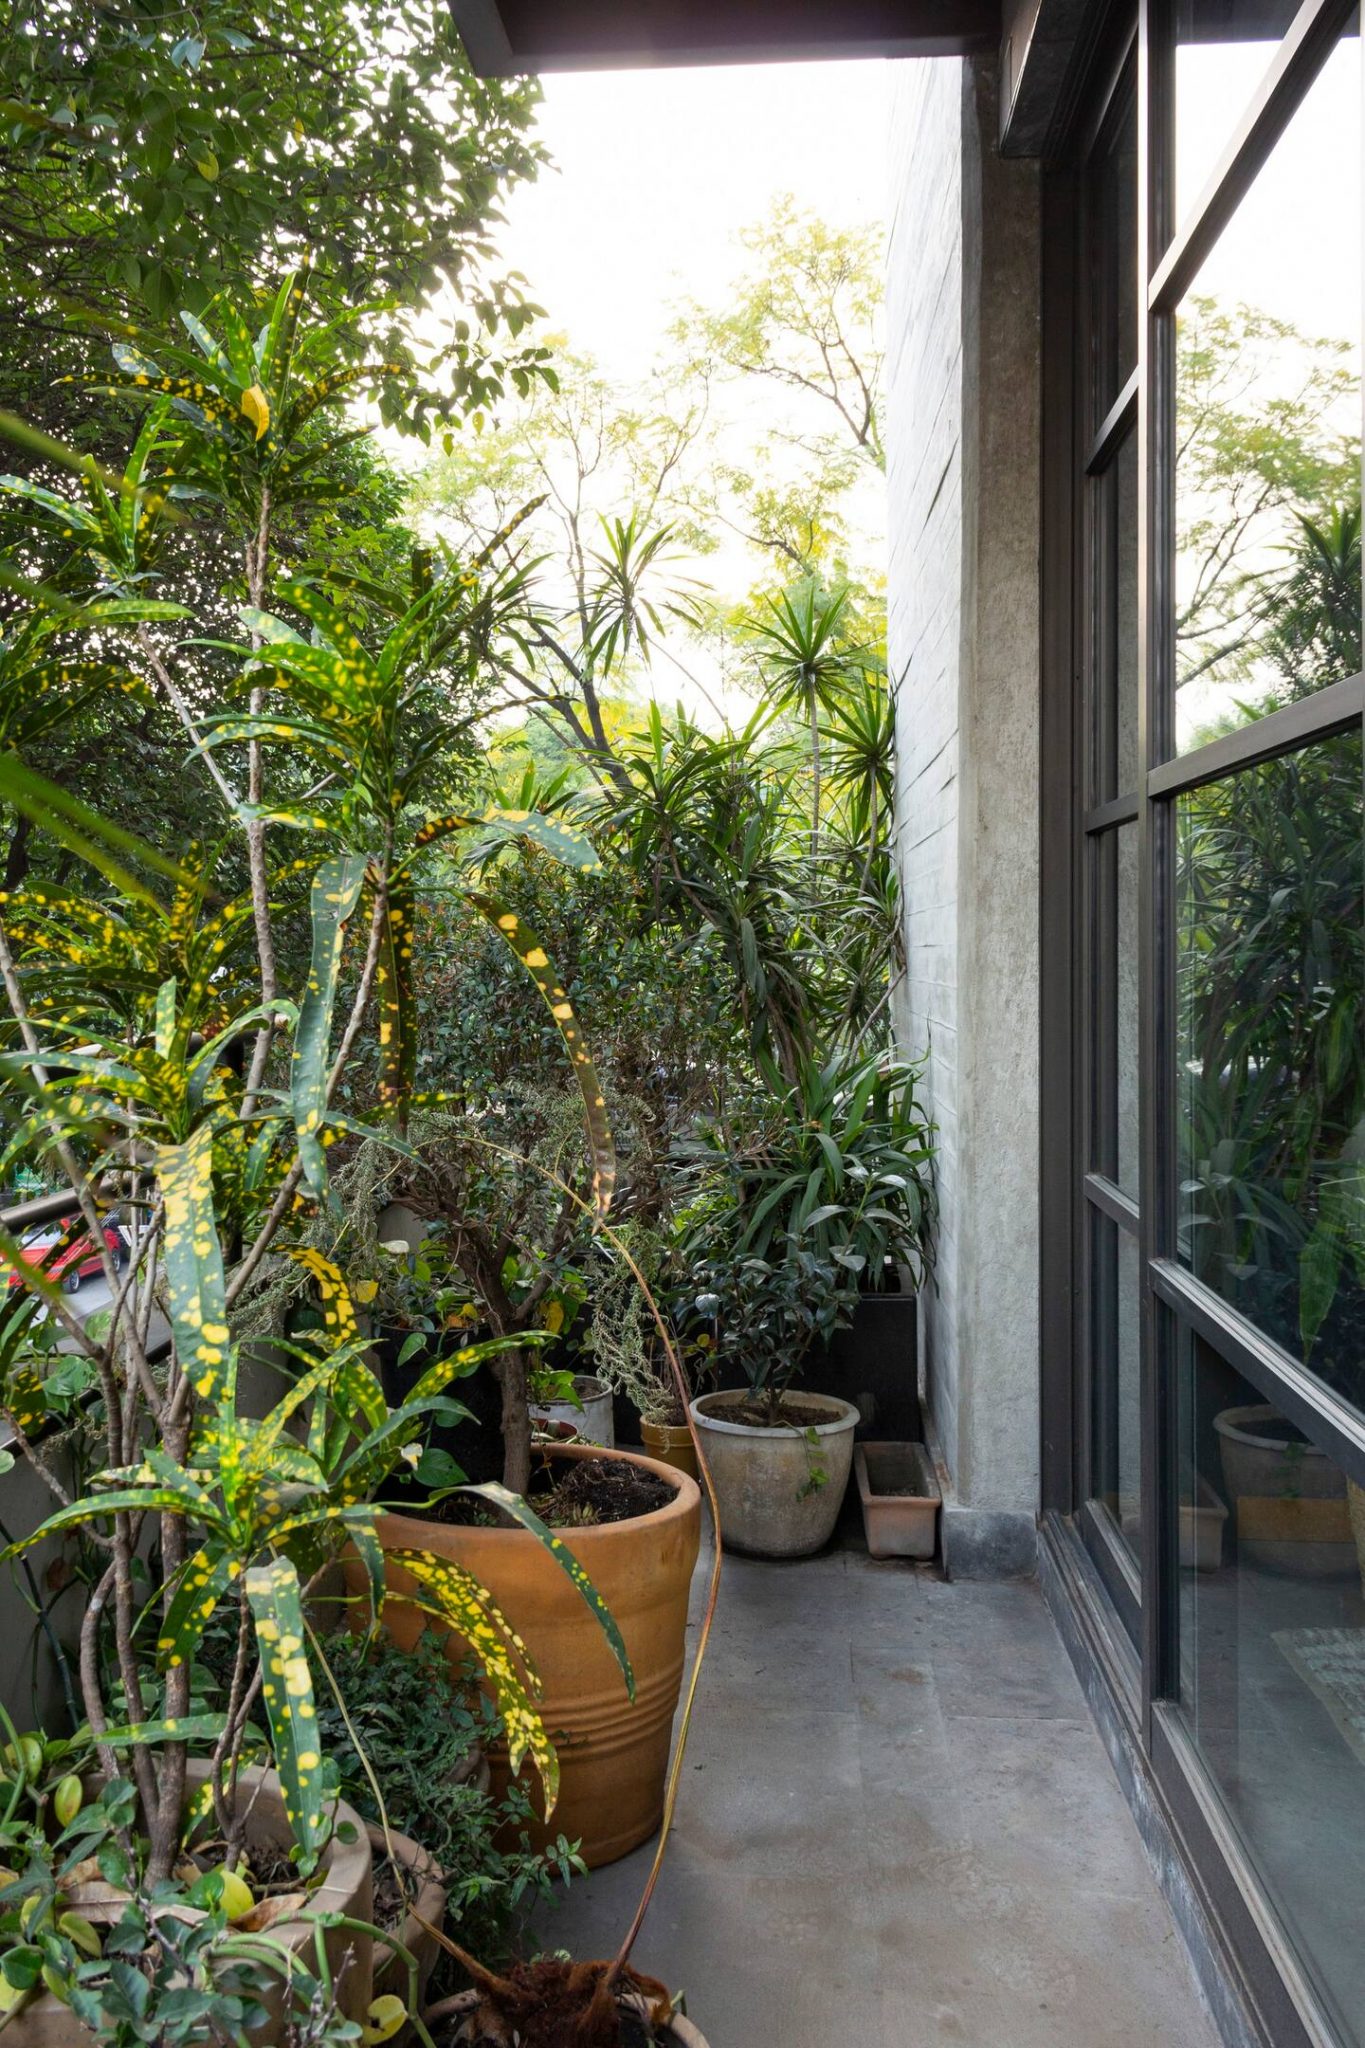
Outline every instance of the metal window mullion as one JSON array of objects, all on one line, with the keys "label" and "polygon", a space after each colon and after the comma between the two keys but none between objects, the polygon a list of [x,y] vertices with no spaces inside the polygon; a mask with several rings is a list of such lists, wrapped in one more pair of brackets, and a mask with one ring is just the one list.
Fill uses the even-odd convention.
[{"label": "metal window mullion", "polygon": [[[1173,310],[1195,281],[1202,264],[1240,204],[1302,102],[1303,96],[1355,11],[1358,0],[1305,0],[1203,191],[1175,233],[1172,219],[1159,245],[1164,251],[1153,270],[1145,297],[1150,310]],[[1167,183],[1168,194],[1173,180],[1173,165]]]}]

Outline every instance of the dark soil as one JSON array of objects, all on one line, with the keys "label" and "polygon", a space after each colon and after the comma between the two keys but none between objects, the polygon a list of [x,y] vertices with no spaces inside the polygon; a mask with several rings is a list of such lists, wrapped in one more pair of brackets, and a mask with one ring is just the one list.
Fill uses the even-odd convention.
[{"label": "dark soil", "polygon": [[[515,1964],[489,2001],[498,2019],[467,2036],[460,2030],[469,2020],[457,2021],[435,2035],[440,2048],[505,2048],[509,2040],[524,2048],[676,2048],[676,2038],[670,2025],[661,2030],[620,2005],[599,1987],[607,1968],[605,1963],[575,1964],[559,1957],[542,1957],[532,1964]],[[652,2005],[667,1998],[662,1985],[627,1972],[626,1985],[643,1990]]]},{"label": "dark soil", "polygon": [[778,1414],[775,1420],[769,1413],[766,1402],[759,1399],[730,1401],[714,1410],[714,1419],[762,1428],[792,1428],[805,1429],[827,1424],[834,1419],[828,1408],[802,1402],[799,1396],[783,1395]]},{"label": "dark soil", "polygon": [[[662,1478],[622,1459],[545,1460],[533,1472],[527,1498],[547,1525],[558,1530],[628,1521],[656,1511],[674,1499],[674,1489]],[[452,1494],[429,1509],[414,1509],[420,1516],[459,1526],[489,1526],[497,1521],[487,1502],[476,1496]]]}]

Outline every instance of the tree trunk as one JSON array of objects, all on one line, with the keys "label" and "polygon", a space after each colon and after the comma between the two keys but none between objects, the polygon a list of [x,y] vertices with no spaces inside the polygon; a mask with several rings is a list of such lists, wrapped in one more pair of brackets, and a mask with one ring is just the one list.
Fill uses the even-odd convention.
[{"label": "tree trunk", "polygon": [[524,1351],[518,1348],[499,1355],[496,1370],[502,1393],[502,1412],[501,1423],[504,1452],[503,1484],[512,1492],[525,1495],[530,1476],[531,1425],[530,1421],[527,1358]]}]

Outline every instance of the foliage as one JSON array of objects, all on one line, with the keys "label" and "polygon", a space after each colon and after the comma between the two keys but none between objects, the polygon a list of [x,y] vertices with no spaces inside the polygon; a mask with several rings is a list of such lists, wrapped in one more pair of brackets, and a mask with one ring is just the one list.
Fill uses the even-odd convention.
[{"label": "foliage", "polygon": [[498,1734],[498,1723],[479,1689],[473,1662],[454,1672],[440,1637],[426,1630],[408,1652],[387,1637],[333,1636],[326,1649],[337,1697],[319,1700],[319,1731],[339,1770],[342,1797],[364,1817],[421,1842],[449,1883],[449,1910],[460,1945],[494,1961],[507,1953],[515,1919],[524,1902],[550,1899],[553,1879],[583,1868],[562,1836],[545,1852],[529,1849],[522,1831],[532,1815],[523,1790],[515,1780],[499,1802],[467,1775],[469,1766]]},{"label": "foliage", "polygon": [[[234,2039],[267,2023],[266,1997],[282,2002],[293,2041],[321,2048],[356,2048],[362,2030],[340,2012],[322,1948],[291,1959],[271,1940],[239,1931],[229,1922],[222,1886],[200,1879],[149,1884],[132,1826],[138,1801],[134,1783],[116,1775],[88,1798],[79,1773],[90,1763],[88,1746],[15,1733],[11,1727],[0,1785],[0,2005],[8,2017],[41,1991],[57,1995],[109,2048],[189,2048],[207,2038]],[[81,1909],[97,1898],[98,1925]]]},{"label": "foliage", "polygon": [[208,6],[123,10],[72,5],[9,9],[0,39],[0,271],[14,339],[0,370],[0,403],[67,432],[73,421],[52,406],[55,379],[83,367],[78,330],[66,316],[73,302],[119,320],[164,320],[180,305],[199,315],[223,291],[245,304],[280,265],[312,251],[326,315],[380,299],[395,308],[366,322],[371,337],[389,336],[445,283],[454,284],[466,312],[439,347],[423,388],[411,382],[390,392],[394,414],[420,420],[447,394],[466,411],[485,405],[544,357],[497,354],[491,336],[501,324],[513,341],[530,315],[516,281],[497,275],[489,231],[504,193],[537,174],[544,152],[528,135],[536,90],[473,78],[447,9],[431,0],[287,0],[266,20],[239,0],[210,0]]},{"label": "foliage", "polygon": [[[698,1255],[688,1270],[680,1317],[688,1351],[707,1370],[737,1369],[761,1404],[768,1424],[780,1423],[785,1395],[814,1347],[827,1344],[837,1329],[850,1323],[858,1295],[856,1280],[847,1266],[792,1239],[775,1242],[770,1257],[747,1255],[722,1239],[723,1250]],[[719,1242],[709,1230],[697,1249]]]},{"label": "foliage", "polygon": [[[1181,913],[1180,1034],[1183,1068],[1184,1240],[1196,1272],[1342,1390],[1359,1398],[1360,1290],[1365,1284],[1365,1192],[1361,1132],[1365,1077],[1359,1023],[1362,953],[1359,874],[1361,754],[1358,734],[1342,734],[1204,786],[1182,802],[1178,846]],[[1341,658],[1353,674],[1360,666],[1359,512],[1354,502],[1302,527],[1299,544],[1280,586],[1284,602],[1269,612],[1263,648],[1285,700],[1316,687],[1325,663]]]},{"label": "foliage", "polygon": [[[0,1243],[22,1283],[0,1306],[0,1408],[59,1505],[42,1528],[9,1550],[79,1527],[105,1561],[86,1614],[80,1681],[90,1740],[107,1771],[128,1742],[150,1890],[167,1881],[179,1852],[187,1743],[210,1745],[212,1798],[231,1862],[243,1840],[233,1789],[249,1717],[259,1699],[304,1875],[319,1865],[335,1786],[319,1749],[306,1591],[345,1543],[365,1564],[373,1624],[386,1596],[376,1493],[427,1420],[462,1416],[449,1385],[507,1345],[466,1346],[433,1363],[397,1409],[384,1400],[341,1271],[293,1236],[297,1220],[330,1205],[328,1152],[356,1137],[356,1096],[377,1103],[386,1143],[401,1157],[413,1091],[412,1012],[422,865],[431,860],[541,987],[582,1096],[594,1204],[606,1208],[614,1163],[600,1095],[572,1010],[533,934],[488,891],[483,872],[508,846],[529,841],[591,868],[597,859],[582,836],[539,815],[425,809],[451,767],[451,678],[472,678],[479,659],[483,593],[477,566],[422,572],[397,619],[358,626],[305,577],[277,573],[271,519],[276,502],[329,502],[331,442],[304,454],[303,429],[318,409],[391,367],[347,363],[332,324],[309,319],[303,271],[281,284],[259,331],[231,299],[181,323],[191,344],[139,334],[106,386],[151,407],[130,517],[124,483],[109,487],[86,465],[84,499],[16,480],[10,490],[71,544],[58,605],[44,587],[29,608],[59,649],[93,636],[102,658],[132,683],[125,645],[147,625],[193,621],[192,605],[159,597],[150,617],[144,587],[163,514],[216,519],[240,537],[246,574],[245,641],[216,645],[218,691],[178,679],[175,647],[134,643],[185,730],[192,773],[215,795],[222,847],[152,844],[35,773],[14,750],[0,757],[0,793],[74,869],[70,882],[35,878],[6,895],[0,914],[0,968],[9,1004],[0,1074],[10,1134],[3,1160],[59,1169],[94,1243],[111,1200],[120,1204],[132,1238],[124,1272],[103,1256],[114,1307],[102,1328],[84,1326],[43,1273]],[[476,1643],[515,1757],[533,1755],[552,1805],[557,1771],[524,1645],[481,1587],[458,1567],[413,1548],[396,1552],[410,1603]],[[259,1267],[298,1254],[319,1294],[321,1323],[285,1346],[295,1383],[262,1420],[240,1403],[233,1311]],[[46,1351],[27,1342],[40,1303],[98,1382],[104,1459],[83,1496],[71,1501],[35,1439],[44,1421]],[[191,1689],[205,1630],[221,1605],[234,1615],[239,1649],[221,1707],[201,1712]],[[492,1510],[534,1531],[574,1581],[632,1682],[618,1631],[572,1557],[519,1499],[484,1488]],[[53,685],[69,718],[91,682],[86,667],[64,659]],[[169,1360],[155,1358],[150,1319],[159,1304],[171,1328]],[[160,1533],[150,1576],[137,1555],[144,1538]],[[283,755],[293,780],[281,802],[274,770]],[[367,1098],[354,1072],[378,1052]],[[287,950],[275,943],[292,922],[306,941]]]}]

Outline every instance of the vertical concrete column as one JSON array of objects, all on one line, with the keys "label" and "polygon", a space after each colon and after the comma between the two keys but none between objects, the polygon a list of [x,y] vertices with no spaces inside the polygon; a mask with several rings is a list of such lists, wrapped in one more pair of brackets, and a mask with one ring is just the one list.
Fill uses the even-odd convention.
[{"label": "vertical concrete column", "polygon": [[921,1309],[927,1405],[949,1483],[943,1521],[946,1564],[956,1574],[1000,1574],[1032,1569],[1038,1490],[1038,1159],[1039,216],[1037,166],[998,158],[993,63],[940,60],[905,64],[894,98],[888,291],[890,562],[889,651],[899,693],[898,833],[905,905],[908,973],[898,1019],[908,1049],[926,1051],[929,1108],[939,1127],[937,1282]]}]

